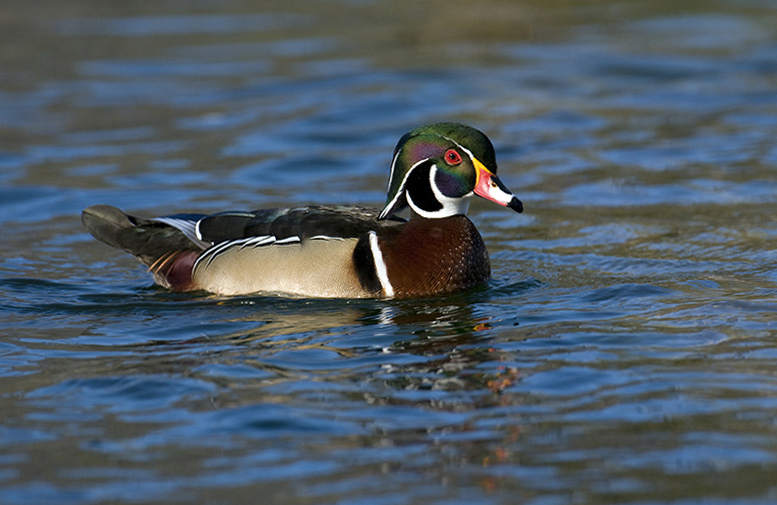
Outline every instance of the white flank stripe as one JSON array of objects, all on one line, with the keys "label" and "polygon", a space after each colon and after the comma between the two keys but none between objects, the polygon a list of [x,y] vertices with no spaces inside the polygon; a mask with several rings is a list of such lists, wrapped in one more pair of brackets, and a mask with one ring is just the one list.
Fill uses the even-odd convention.
[{"label": "white flank stripe", "polygon": [[275,237],[273,236],[257,236],[257,237],[241,239],[240,241],[234,241],[230,244],[236,244],[241,243],[240,248],[262,246],[271,244],[276,242]]},{"label": "white flank stripe", "polygon": [[371,250],[376,268],[376,272],[384,292],[387,297],[394,297],[394,291],[388,277],[386,265],[379,247],[377,234],[372,230],[369,234],[369,241]]},{"label": "white flank stripe", "polygon": [[197,232],[195,222],[190,220],[166,217],[151,218],[150,220],[162,223],[175,228],[182,232],[189,240],[203,248],[205,248],[211,245],[209,242],[203,241]]},{"label": "white flank stripe", "polygon": [[242,239],[222,242],[205,251],[196,261],[193,267],[193,271],[197,269],[200,264],[204,262],[204,268],[207,268],[214,261],[216,257],[224,253],[233,248],[242,249],[246,247],[261,247],[275,244],[277,239],[273,236],[258,236],[256,237],[250,237]]},{"label": "white flank stripe", "polygon": [[193,267],[193,271],[197,269],[199,264],[205,261],[205,269],[209,266],[215,258],[217,256],[229,248],[238,245],[242,244],[242,241],[236,241],[232,242],[224,242],[216,245],[206,251],[198,258]]}]

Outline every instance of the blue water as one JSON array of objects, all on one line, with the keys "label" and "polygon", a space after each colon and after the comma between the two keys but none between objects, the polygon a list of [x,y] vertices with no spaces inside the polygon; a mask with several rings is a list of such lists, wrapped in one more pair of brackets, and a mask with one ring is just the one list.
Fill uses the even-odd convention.
[{"label": "blue water", "polygon": [[[146,5],[77,1],[8,4],[0,21],[0,346],[0,504],[200,503],[367,504],[758,504],[777,502],[777,15],[771,2],[724,1],[690,6],[668,2],[421,2],[357,1],[184,4],[166,1]],[[133,258],[95,241],[80,225],[79,212],[90,204],[111,203],[141,216],[322,203],[382,206],[392,148],[405,130],[441,119],[467,122],[487,132],[496,145],[501,178],[526,204],[522,216],[480,201],[469,212],[490,250],[494,280],[484,289],[449,297],[409,301],[284,299],[253,296],[230,298],[165,292]]]}]

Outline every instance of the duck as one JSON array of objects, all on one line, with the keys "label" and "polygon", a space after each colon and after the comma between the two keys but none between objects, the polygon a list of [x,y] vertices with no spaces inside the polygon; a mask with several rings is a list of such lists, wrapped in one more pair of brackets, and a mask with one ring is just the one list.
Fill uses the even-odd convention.
[{"label": "duck", "polygon": [[[466,213],[474,195],[520,213],[524,205],[497,177],[496,155],[491,140],[478,129],[461,123],[443,122],[420,126],[403,135],[397,144],[391,162],[386,202],[381,210],[355,206],[322,205],[221,212],[214,214],[179,214],[148,218],[134,217],[113,206],[100,204],[82,210],[82,224],[96,239],[133,255],[148,268],[156,284],[173,291],[202,291],[224,296],[256,294],[308,298],[421,298],[471,290],[486,283],[492,272],[485,242]],[[407,219],[397,215],[409,211]]]}]

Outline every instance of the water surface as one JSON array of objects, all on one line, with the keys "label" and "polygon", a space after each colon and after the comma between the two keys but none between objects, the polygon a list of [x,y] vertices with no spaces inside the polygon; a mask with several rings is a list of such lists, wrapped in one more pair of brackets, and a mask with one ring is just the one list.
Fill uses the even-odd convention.
[{"label": "water surface", "polygon": [[[765,503],[777,501],[777,212],[777,8],[765,1],[675,4],[671,2],[333,1],[132,4],[80,0],[8,4],[0,23],[0,318],[4,332],[0,344],[0,502],[9,504],[198,503],[368,504]],[[502,179],[526,204],[523,216],[480,201],[469,212],[490,247],[494,278],[487,288],[455,296],[412,301],[318,300],[176,294],[157,288],[136,261],[93,240],[79,224],[81,208],[108,202],[140,215],[322,203],[382,206],[391,152],[400,135],[419,124],[442,120],[465,121],[487,132],[496,145]]]}]

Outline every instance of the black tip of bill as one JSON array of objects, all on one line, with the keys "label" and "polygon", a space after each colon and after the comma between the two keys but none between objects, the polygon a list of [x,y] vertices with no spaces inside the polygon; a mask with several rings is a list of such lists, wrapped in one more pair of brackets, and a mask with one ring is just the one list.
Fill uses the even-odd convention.
[{"label": "black tip of bill", "polygon": [[518,213],[522,213],[523,211],[523,205],[521,201],[516,197],[513,197],[507,205],[507,206]]}]

